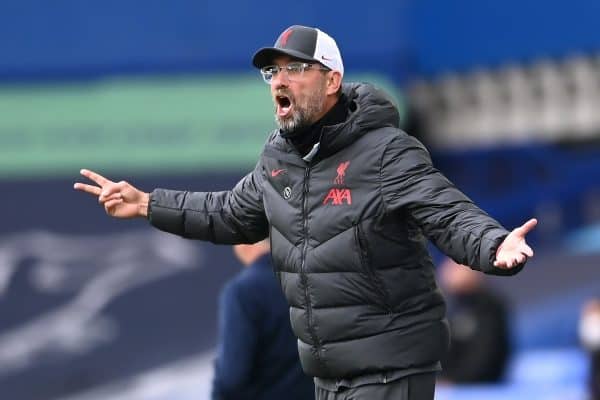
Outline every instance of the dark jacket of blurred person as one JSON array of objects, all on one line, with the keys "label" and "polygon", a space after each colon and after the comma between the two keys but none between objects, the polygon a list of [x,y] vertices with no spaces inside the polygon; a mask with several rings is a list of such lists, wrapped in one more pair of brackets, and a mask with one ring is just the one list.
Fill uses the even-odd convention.
[{"label": "dark jacket of blurred person", "polygon": [[482,383],[497,382],[502,379],[510,353],[508,311],[505,299],[483,283],[484,276],[447,258],[440,266],[439,270],[442,286],[445,290],[446,298],[448,305],[448,316],[450,327],[450,348],[442,362],[443,369],[440,375],[440,379],[449,383]]},{"label": "dark jacket of blurred person", "polygon": [[254,245],[238,245],[233,248],[239,260],[247,267],[224,287],[220,297],[219,322],[219,339],[212,396],[213,400],[239,400],[243,399],[264,400],[306,400],[314,397],[314,386],[311,378],[305,375],[302,370],[297,350],[296,339],[291,330],[289,319],[289,307],[275,278],[269,254],[269,246],[265,240]]},{"label": "dark jacket of blurred person", "polygon": [[600,400],[600,298],[594,298],[585,302],[581,314],[579,326],[579,334],[581,343],[584,349],[587,353],[589,357],[589,363],[588,390],[591,400]]}]

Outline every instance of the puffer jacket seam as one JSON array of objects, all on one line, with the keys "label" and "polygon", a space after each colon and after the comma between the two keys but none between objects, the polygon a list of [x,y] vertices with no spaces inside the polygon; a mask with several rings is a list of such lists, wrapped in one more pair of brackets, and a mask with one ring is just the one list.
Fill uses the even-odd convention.
[{"label": "puffer jacket seam", "polygon": [[270,228],[271,232],[272,235],[272,230],[276,230],[278,233],[286,242],[292,246],[297,246],[301,241],[299,238],[296,242],[292,242],[288,237],[286,237],[284,233],[276,227],[271,224],[270,223],[271,229]]},{"label": "puffer jacket seam", "polygon": [[324,241],[317,244],[316,246],[312,247],[311,246],[311,250],[314,250],[318,248],[327,243],[338,236],[354,228],[351,226],[337,233]]},{"label": "puffer jacket seam", "polygon": [[[488,230],[484,232],[479,236],[476,235],[470,230],[465,229],[459,226],[452,226],[455,224],[449,224],[448,229],[451,229],[465,233],[472,237],[478,238],[478,239],[487,241],[495,243],[496,241],[495,239],[489,238],[487,236],[489,232]],[[462,210],[461,213],[465,211],[466,210]],[[492,230],[494,229],[496,228],[492,228]]]},{"label": "puffer jacket seam", "polygon": [[[378,331],[374,334],[367,334],[359,336],[355,336],[349,339],[348,338],[342,339],[331,340],[324,342],[322,342],[322,346],[341,343],[346,343],[354,341],[359,341],[364,339],[377,337],[396,332],[401,331],[406,329],[406,327],[401,327],[387,330]],[[434,320],[432,321],[420,321],[411,325],[410,327],[413,328],[417,327],[426,326],[438,321]]]},{"label": "puffer jacket seam", "polygon": [[[180,211],[184,213],[182,219],[185,225],[186,219],[185,214],[190,212],[199,214],[208,215],[213,215],[213,214],[222,216],[224,221],[228,221],[230,225],[231,223],[229,214],[222,210],[208,211],[210,210],[202,210],[193,208],[171,207],[155,205],[153,207],[154,210],[161,209],[175,211]],[[251,225],[247,224],[240,220],[240,224],[245,228],[251,228]]]},{"label": "puffer jacket seam", "polygon": [[191,208],[185,208],[171,207],[163,206],[155,205],[157,206],[153,206],[153,208],[158,209],[164,209],[178,211],[188,211],[197,213],[210,214],[219,214],[223,212],[222,210],[209,211],[207,210],[202,210]]}]

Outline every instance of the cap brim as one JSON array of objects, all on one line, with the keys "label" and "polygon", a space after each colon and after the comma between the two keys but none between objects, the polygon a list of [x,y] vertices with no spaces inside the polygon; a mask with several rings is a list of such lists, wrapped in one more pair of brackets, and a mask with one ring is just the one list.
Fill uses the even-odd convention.
[{"label": "cap brim", "polygon": [[261,68],[268,65],[272,65],[275,58],[279,56],[288,56],[307,61],[318,61],[311,57],[307,57],[307,55],[298,51],[290,49],[282,49],[270,47],[271,48],[262,48],[257,51],[254,55],[252,61],[253,65],[257,68]]}]

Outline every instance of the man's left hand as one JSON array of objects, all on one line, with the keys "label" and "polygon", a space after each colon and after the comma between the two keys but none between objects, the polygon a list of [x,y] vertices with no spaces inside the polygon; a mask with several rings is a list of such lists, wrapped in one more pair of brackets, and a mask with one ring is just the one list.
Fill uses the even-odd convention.
[{"label": "man's left hand", "polygon": [[501,244],[496,253],[496,259],[494,262],[494,266],[498,268],[509,269],[525,262],[529,257],[533,257],[534,254],[532,249],[526,243],[525,237],[537,224],[537,219],[531,219],[521,226],[513,230],[504,240]]}]

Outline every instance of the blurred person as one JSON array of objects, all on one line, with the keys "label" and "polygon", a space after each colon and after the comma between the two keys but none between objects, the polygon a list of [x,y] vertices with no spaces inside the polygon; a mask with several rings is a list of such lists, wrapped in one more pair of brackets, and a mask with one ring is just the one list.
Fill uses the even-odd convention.
[{"label": "blurred person", "polygon": [[591,400],[600,400],[600,298],[595,298],[587,301],[582,308],[579,326],[579,333],[580,341],[583,347],[589,355],[590,363],[588,382],[589,394]]},{"label": "blurred person", "polygon": [[448,303],[448,317],[450,329],[450,344],[448,353],[442,360],[442,371],[439,376],[441,381],[447,383],[491,383],[500,381],[503,376],[510,352],[508,312],[505,299],[486,285],[484,280],[485,276],[463,265],[458,264],[450,259],[445,259],[439,267],[440,284]]},{"label": "blurred person", "polygon": [[114,182],[88,169],[80,172],[97,185],[76,183],[74,188],[94,195],[110,216],[121,218],[144,217],[156,228],[186,237],[221,243],[253,243],[270,235],[275,269],[290,307],[290,317],[304,371],[315,378],[317,399],[432,399],[441,358],[449,344],[445,302],[435,282],[433,264],[426,247],[427,237],[453,259],[489,274],[515,275],[534,254],[524,238],[538,223],[534,218],[510,232],[479,208],[431,165],[430,155],[419,141],[399,129],[399,111],[387,95],[366,82],[341,84],[345,69],[335,39],[316,28],[295,25],[282,32],[274,46],[257,50],[252,61],[270,88],[278,128],[271,133],[255,168],[228,192],[194,192],[157,189],[149,194],[124,181]]},{"label": "blurred person", "polygon": [[252,245],[241,244],[234,246],[235,255],[246,268],[226,285],[221,294],[219,306],[219,337],[212,396],[212,400],[231,400],[244,399],[265,400],[270,399],[305,400],[314,398],[314,386],[311,379],[303,373],[298,356],[296,340],[290,326],[288,305],[275,277],[270,259],[268,239]]}]

